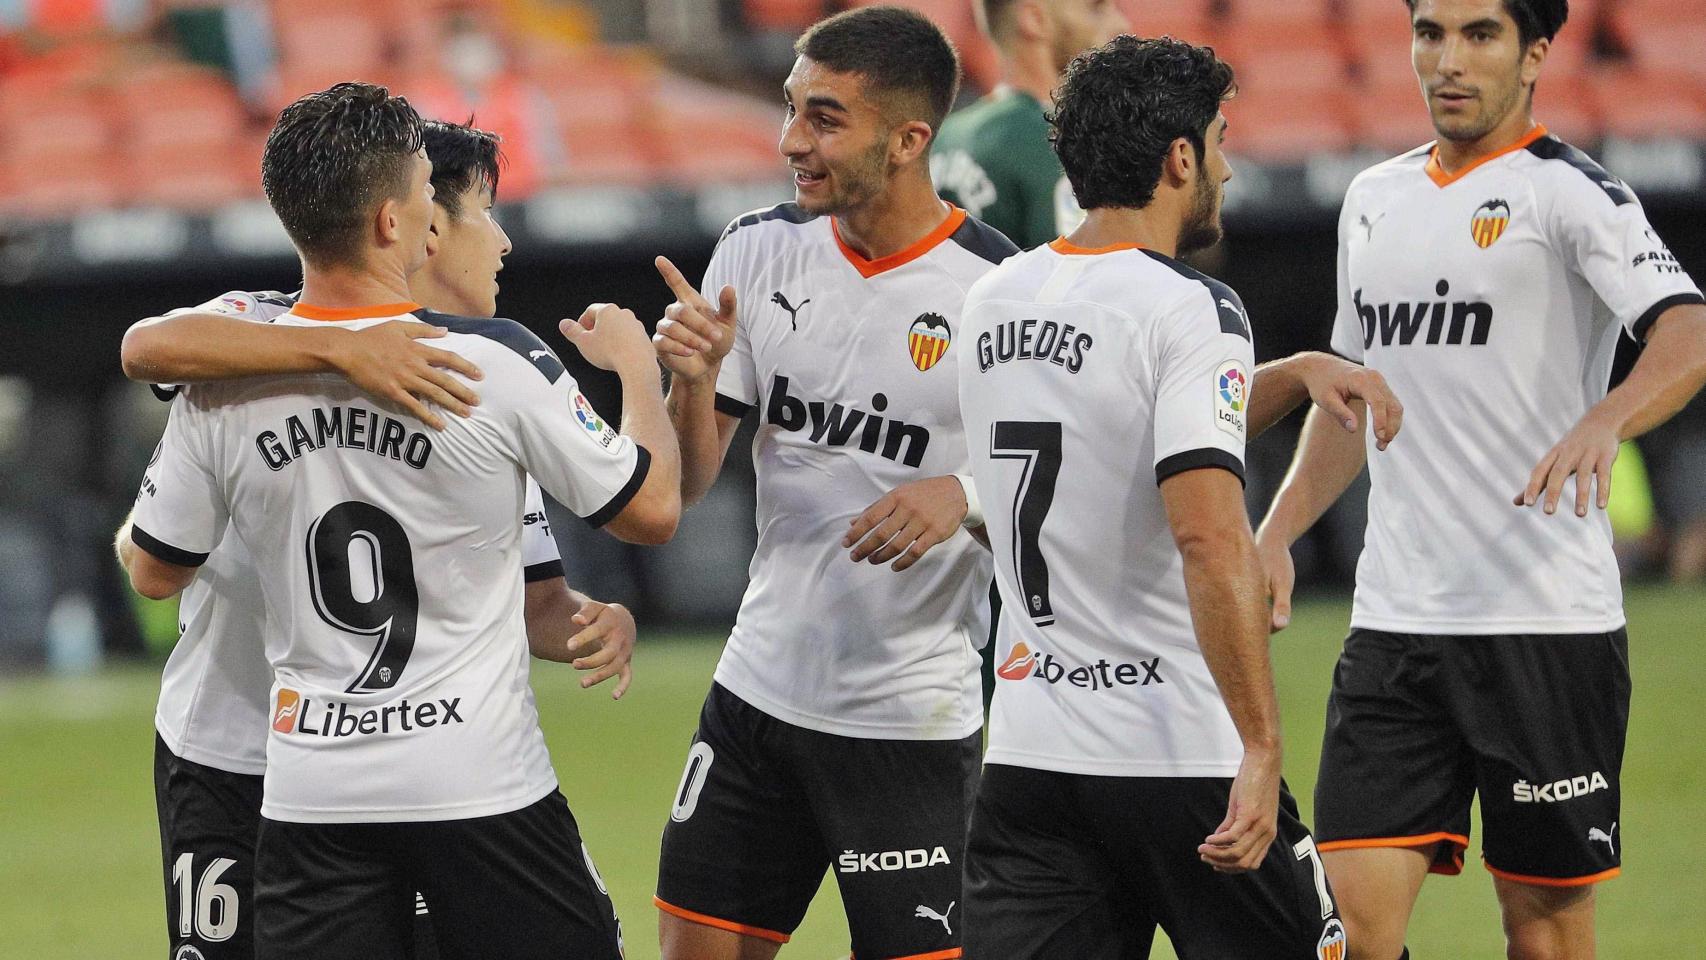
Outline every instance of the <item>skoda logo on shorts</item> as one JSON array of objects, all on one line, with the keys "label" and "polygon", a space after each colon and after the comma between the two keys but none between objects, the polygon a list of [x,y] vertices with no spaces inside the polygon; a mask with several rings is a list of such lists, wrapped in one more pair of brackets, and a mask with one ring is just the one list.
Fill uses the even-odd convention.
[{"label": "skoda logo on shorts", "polygon": [[172,960],[206,960],[205,955],[194,945],[186,944],[181,946],[173,953]]}]

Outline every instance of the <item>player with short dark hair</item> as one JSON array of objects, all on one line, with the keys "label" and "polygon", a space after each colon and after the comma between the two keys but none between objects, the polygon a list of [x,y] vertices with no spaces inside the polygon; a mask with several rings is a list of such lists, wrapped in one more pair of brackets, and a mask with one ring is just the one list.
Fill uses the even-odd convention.
[{"label": "player with short dark hair", "polygon": [[1074,56],[1115,36],[1127,28],[1126,18],[1114,0],[983,0],[975,5],[981,27],[997,51],[1001,74],[1000,84],[987,95],[947,118],[932,157],[931,174],[944,197],[985,220],[1024,249],[1031,249],[1075,228],[1084,215],[1048,142],[1050,131],[1045,115],[1065,68]]},{"label": "player with short dark hair", "polygon": [[[967,505],[955,473],[966,470],[953,369],[970,355],[955,335],[965,288],[1015,249],[1002,236],[935,196],[927,171],[929,149],[958,79],[957,55],[939,29],[916,12],[863,7],[822,21],[803,36],[784,90],[788,109],[779,149],[794,172],[796,201],[739,217],[721,238],[698,292],[661,257],[658,266],[676,294],[655,340],[673,379],[668,402],[684,450],[683,500],[696,502],[714,482],[742,417],[761,420],[752,452],[757,478],[759,538],[746,594],[715,676],[663,838],[657,898],[665,960],[771,957],[797,926],[828,869],[839,884],[857,957],[960,956],[960,859],[981,744],[977,646],[982,643],[989,560],[957,523]],[[839,544],[851,518],[897,485],[906,491],[903,517],[931,523],[943,542],[907,579],[849,561]]]},{"label": "player with short dark hair", "polygon": [[[1606,504],[1618,445],[1671,417],[1706,381],[1706,300],[1656,235],[1630,187],[1535,122],[1535,92],[1554,37],[1568,16],[1565,0],[1406,0],[1412,13],[1411,58],[1438,140],[1362,172],[1347,191],[1340,217],[1334,350],[1385,374],[1409,402],[1408,437],[1401,449],[1374,459],[1357,440],[1307,422],[1294,464],[1257,538],[1271,582],[1276,630],[1290,618],[1291,546],[1368,465],[1372,488],[1350,628],[1333,680],[1314,811],[1320,844],[1359,960],[1400,958],[1409,917],[1427,873],[1457,874],[1470,838],[1472,799],[1480,797],[1484,864],[1493,874],[1510,958],[1580,958],[1594,955],[1594,885],[1621,871],[1620,784],[1630,693],[1626,621]],[[1616,390],[1606,390],[1620,330],[1647,345],[1631,373]]]},{"label": "player with short dark hair", "polygon": [[[209,959],[253,957],[253,847],[259,829],[271,672],[264,651],[264,600],[251,558],[236,537],[227,537],[200,568],[180,600],[180,636],[164,669],[156,718],[155,781],[166,883],[166,909],[171,948],[190,945]],[[498,137],[470,126],[433,121],[425,124],[424,145],[434,165],[434,232],[426,265],[409,279],[414,299],[454,315],[491,314],[491,278],[510,244],[488,212],[499,174]],[[589,672],[585,686],[619,675],[613,696],[620,698],[631,678],[629,663],[636,632],[632,616],[621,604],[601,604],[567,587],[537,484],[529,480],[521,522],[525,620],[530,647],[535,657],[566,662]],[[210,316],[266,325],[291,308],[295,295],[230,291],[198,307],[173,311],[157,321],[172,338],[175,318]],[[420,960],[437,956],[425,906],[418,908],[413,956]],[[216,907],[196,896],[203,883],[222,892]],[[202,347],[215,363],[223,346],[217,338]],[[174,399],[179,387],[154,385],[162,399]],[[122,551],[130,540],[128,520],[116,539]],[[488,266],[485,272],[468,269],[479,262]]]},{"label": "player with short dark hair", "polygon": [[[156,598],[180,591],[230,528],[253,553],[267,607],[268,657],[276,673],[255,881],[258,956],[388,957],[405,956],[416,890],[427,896],[440,949],[450,955],[619,957],[620,926],[551,770],[528,685],[518,519],[527,473],[573,511],[625,538],[659,543],[673,532],[679,510],[676,450],[658,392],[654,354],[636,317],[611,305],[595,305],[564,331],[589,360],[623,377],[627,435],[600,420],[549,348],[510,321],[436,314],[409,303],[406,279],[425,259],[432,219],[431,162],[416,148],[402,189],[375,189],[360,214],[356,245],[335,257],[303,256],[303,294],[274,324],[362,327],[391,319],[440,324],[446,347],[495,372],[476,410],[435,432],[399,407],[375,401],[341,378],[296,375],[196,385],[185,391],[143,485],[124,559],[136,589]],[[341,85],[328,92],[351,126],[379,125],[400,108],[381,90]],[[293,125],[314,122],[288,110],[269,149],[310,149],[314,140]],[[331,135],[327,152],[407,150],[403,137],[365,144]],[[387,165],[331,159],[346,178]]]},{"label": "player with short dark hair", "polygon": [[[1087,218],[1072,234],[1006,261],[968,292],[963,335],[976,350],[959,369],[960,403],[1003,605],[986,764],[967,841],[965,909],[967,956],[1021,960],[1145,958],[1159,925],[1182,958],[1260,957],[1281,960],[1343,956],[1345,935],[1313,843],[1281,778],[1281,732],[1268,652],[1260,569],[1243,502],[1244,441],[1279,419],[1307,395],[1298,373],[1309,368],[1345,371],[1350,365],[1315,354],[1269,363],[1256,383],[1250,322],[1237,292],[1175,259],[1219,240],[1223,184],[1231,177],[1222,104],[1235,93],[1233,71],[1206,47],[1122,36],[1073,60],[1056,98],[1054,145]],[[1367,378],[1363,394],[1390,402],[1377,378]]]}]

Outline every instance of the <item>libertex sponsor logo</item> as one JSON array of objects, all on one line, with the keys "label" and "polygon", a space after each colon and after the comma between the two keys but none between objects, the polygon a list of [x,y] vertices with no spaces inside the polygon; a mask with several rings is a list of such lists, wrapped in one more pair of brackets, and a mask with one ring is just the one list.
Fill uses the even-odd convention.
[{"label": "libertex sponsor logo", "polygon": [[1015,645],[1009,657],[996,671],[998,678],[1013,681],[1037,679],[1052,685],[1064,682],[1076,687],[1094,691],[1111,689],[1120,686],[1143,686],[1166,683],[1159,672],[1160,657],[1129,663],[1112,663],[1105,658],[1088,665],[1070,665],[1045,652],[1033,653],[1024,642]]},{"label": "libertex sponsor logo", "polygon": [[461,697],[416,703],[406,699],[381,707],[362,708],[343,702],[314,700],[288,688],[280,688],[273,712],[272,729],[281,734],[315,736],[338,739],[356,736],[399,733],[465,723],[460,711]]}]

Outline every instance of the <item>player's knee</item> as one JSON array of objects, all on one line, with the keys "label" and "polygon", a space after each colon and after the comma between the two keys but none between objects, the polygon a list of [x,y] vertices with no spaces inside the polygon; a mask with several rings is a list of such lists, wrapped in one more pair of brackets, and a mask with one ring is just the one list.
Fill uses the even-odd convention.
[{"label": "player's knee", "polygon": [[1394,917],[1394,912],[1363,905],[1360,909],[1348,905],[1340,897],[1339,906],[1346,932],[1347,948],[1347,960],[1393,960],[1403,954],[1406,933],[1405,924]]}]

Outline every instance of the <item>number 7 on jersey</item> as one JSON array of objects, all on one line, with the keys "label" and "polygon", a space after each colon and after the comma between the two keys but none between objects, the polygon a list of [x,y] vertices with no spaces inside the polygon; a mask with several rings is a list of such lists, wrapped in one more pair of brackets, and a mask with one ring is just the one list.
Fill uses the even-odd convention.
[{"label": "number 7 on jersey", "polygon": [[1050,598],[1048,566],[1040,547],[1041,528],[1052,505],[1062,456],[1062,425],[1058,422],[1030,421],[998,421],[992,424],[991,459],[1015,459],[1023,462],[1023,470],[1012,507],[1014,538],[1012,562],[1019,590],[1025,602],[1026,612],[1036,626],[1043,627],[1054,623],[1055,615]]}]

